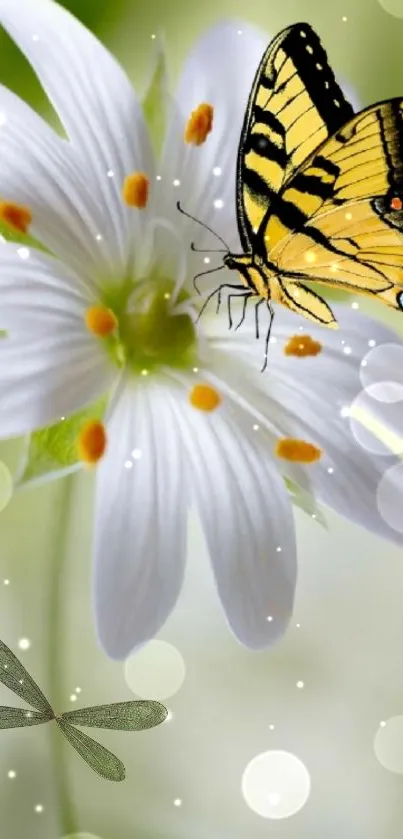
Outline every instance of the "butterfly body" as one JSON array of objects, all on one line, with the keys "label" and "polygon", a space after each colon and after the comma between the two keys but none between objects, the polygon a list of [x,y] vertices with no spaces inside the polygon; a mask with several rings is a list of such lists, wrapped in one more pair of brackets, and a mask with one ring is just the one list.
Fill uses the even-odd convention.
[{"label": "butterfly body", "polygon": [[250,95],[239,145],[236,186],[237,221],[243,253],[225,255],[224,266],[239,272],[241,294],[265,300],[272,316],[271,302],[279,303],[315,322],[331,328],[337,327],[337,321],[327,303],[312,287],[314,283],[372,297],[398,310],[403,310],[403,98],[379,103],[356,114],[337,83],[318,36],[308,24],[302,23],[287,28],[271,42],[260,63]]}]

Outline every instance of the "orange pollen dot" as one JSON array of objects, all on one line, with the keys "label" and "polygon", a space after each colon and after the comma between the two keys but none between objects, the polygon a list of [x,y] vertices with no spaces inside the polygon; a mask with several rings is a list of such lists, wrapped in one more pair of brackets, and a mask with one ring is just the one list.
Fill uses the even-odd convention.
[{"label": "orange pollen dot", "polygon": [[95,305],[88,308],[85,314],[85,322],[88,329],[92,334],[103,338],[108,336],[114,332],[118,324],[116,316],[112,310],[102,305]]},{"label": "orange pollen dot", "polygon": [[314,340],[308,335],[293,335],[284,347],[284,355],[302,357],[318,355],[322,349],[322,344],[318,341]]},{"label": "orange pollen dot", "polygon": [[81,429],[77,442],[78,452],[80,460],[90,465],[94,465],[101,459],[105,452],[107,444],[107,437],[105,427],[101,421],[97,420],[89,420]]},{"label": "orange pollen dot", "polygon": [[191,390],[189,398],[190,404],[195,408],[202,411],[209,412],[213,411],[221,404],[222,400],[221,396],[212,386],[205,384],[197,384]]},{"label": "orange pollen dot", "polygon": [[140,209],[144,209],[148,203],[149,189],[149,178],[142,172],[133,172],[125,178],[122,193],[123,199],[128,206]]},{"label": "orange pollen dot", "polygon": [[10,202],[0,202],[0,220],[4,222],[14,229],[21,233],[26,234],[32,221],[32,214],[29,208]]},{"label": "orange pollen dot", "polygon": [[402,202],[401,198],[396,196],[391,200],[391,204],[390,205],[393,210],[401,210],[403,206],[403,202]]},{"label": "orange pollen dot", "polygon": [[185,129],[184,138],[186,143],[198,146],[204,143],[213,126],[214,107],[209,104],[203,103],[193,110],[189,118]]},{"label": "orange pollen dot", "polygon": [[277,457],[293,462],[308,464],[314,463],[320,459],[322,455],[322,450],[311,443],[301,440],[290,438],[283,438],[277,442],[275,449],[275,453]]}]

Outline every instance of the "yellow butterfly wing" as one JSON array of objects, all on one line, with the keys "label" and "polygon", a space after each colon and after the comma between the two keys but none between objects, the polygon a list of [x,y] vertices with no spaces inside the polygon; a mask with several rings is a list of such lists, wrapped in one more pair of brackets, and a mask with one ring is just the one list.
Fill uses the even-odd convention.
[{"label": "yellow butterfly wing", "polygon": [[318,146],[348,121],[354,113],[352,107],[346,100],[336,81],[318,36],[308,24],[302,23],[288,27],[271,42],[260,63],[250,95],[239,146],[237,173],[237,212],[239,232],[244,251],[257,253],[260,249],[258,233],[267,211],[275,204],[278,194],[286,182],[311,155]]},{"label": "yellow butterfly wing", "polygon": [[399,310],[403,309],[403,99],[395,99],[372,106],[358,114],[324,143],[285,185],[270,216],[263,222],[260,233],[261,241],[265,248],[263,258],[272,263],[281,275],[280,284],[312,281],[358,293],[370,295]]}]

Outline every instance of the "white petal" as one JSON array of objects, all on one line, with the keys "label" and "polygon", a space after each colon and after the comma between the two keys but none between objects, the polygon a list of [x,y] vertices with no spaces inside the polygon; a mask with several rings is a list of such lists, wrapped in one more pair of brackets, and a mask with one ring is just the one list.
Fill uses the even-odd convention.
[{"label": "white petal", "polygon": [[32,214],[32,225],[30,232],[77,272],[97,281],[116,271],[116,251],[110,235],[111,224],[108,205],[99,201],[88,183],[88,173],[77,153],[70,144],[57,135],[38,115],[21,100],[5,88],[0,85],[0,196],[4,199],[28,206]]},{"label": "white petal", "polygon": [[28,259],[21,259],[18,246],[2,244],[0,248],[0,327],[8,330],[8,336],[0,338],[0,436],[4,438],[25,433],[48,424],[70,414],[107,391],[112,383],[115,373],[97,339],[86,330],[84,321],[85,301],[74,284],[76,279],[55,260],[32,250]]},{"label": "white petal", "polygon": [[[399,541],[401,537],[392,531],[379,514],[376,498],[378,482],[391,460],[370,453],[356,442],[345,411],[362,390],[359,373],[362,360],[370,348],[370,342],[382,343],[399,342],[393,332],[381,324],[343,306],[336,306],[334,310],[340,325],[339,331],[325,330],[278,309],[276,313],[273,332],[274,343],[270,344],[268,368],[264,374],[259,373],[263,357],[263,342],[255,340],[252,329],[246,329],[244,338],[241,334],[222,340],[214,340],[211,344],[221,351],[233,354],[233,363],[225,366],[225,381],[244,396],[245,401],[267,418],[276,437],[292,437],[306,440],[322,448],[324,454],[319,462],[306,467],[297,467],[305,472],[317,498],[349,519],[386,538]],[[324,346],[319,356],[299,358],[284,355],[284,344],[295,334],[308,334]],[[279,468],[289,475],[289,464],[279,460]],[[390,380],[394,379],[394,371],[389,370]]]},{"label": "white petal", "polygon": [[130,233],[133,227],[140,231],[144,222],[142,214],[125,207],[121,197],[121,189],[126,175],[136,170],[145,170],[153,180],[153,157],[141,109],[126,75],[116,60],[88,30],[67,11],[51,0],[41,0],[33,3],[29,0],[0,0],[0,21],[33,66],[73,145],[79,152],[94,199],[107,213],[109,225],[109,237],[115,242],[120,261],[119,268],[124,269],[130,247]]},{"label": "white petal", "polygon": [[242,432],[234,419],[221,408],[212,415],[206,415],[193,409],[184,401],[176,411],[191,468],[193,494],[198,507],[212,563],[219,594],[230,625],[237,638],[248,647],[258,649],[266,647],[283,635],[292,613],[296,576],[296,552],[293,514],[287,493],[267,450],[255,441],[252,430],[249,437]]},{"label": "white petal", "polygon": [[136,646],[150,639],[162,626],[175,604],[183,583],[186,547],[186,488],[184,484],[181,443],[165,389],[157,385],[139,384],[136,389],[130,381],[123,389],[108,427],[108,451],[99,468],[97,487],[97,508],[95,532],[95,603],[97,626],[101,644],[112,658],[123,659]]},{"label": "white petal", "polygon": [[[221,23],[211,28],[196,44],[184,67],[177,94],[177,109],[173,116],[164,149],[161,170],[166,189],[176,178],[182,184],[172,191],[171,205],[180,197],[187,210],[206,222],[225,237],[231,237],[230,245],[236,246],[235,193],[236,160],[242,125],[252,82],[269,37],[249,26],[235,22]],[[214,108],[213,130],[201,147],[190,146],[184,142],[184,130],[191,113],[200,103],[210,103]],[[201,246],[209,242],[211,247],[219,247],[212,237],[207,238],[201,229],[193,224],[192,230],[193,236]],[[215,207],[214,201],[223,201],[223,206]]]}]

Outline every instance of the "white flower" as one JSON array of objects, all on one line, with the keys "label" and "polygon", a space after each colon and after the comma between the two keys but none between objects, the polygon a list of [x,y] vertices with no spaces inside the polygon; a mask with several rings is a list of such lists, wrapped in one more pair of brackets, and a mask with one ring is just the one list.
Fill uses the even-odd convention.
[{"label": "white flower", "polygon": [[[267,373],[260,375],[263,347],[246,323],[241,331],[229,334],[227,318],[207,309],[197,333],[194,324],[200,304],[191,282],[195,271],[206,269],[202,255],[189,255],[189,242],[215,247],[214,240],[176,212],[176,199],[215,228],[236,249],[234,187],[236,151],[248,91],[266,40],[243,24],[224,24],[211,30],[197,45],[185,68],[161,161],[156,165],[139,105],[126,77],[109,53],[68,13],[51,1],[0,0],[0,20],[31,62],[59,116],[69,139],[58,137],[28,106],[4,88],[0,88],[0,195],[32,212],[32,232],[54,255],[3,243],[0,248],[0,325],[9,334],[0,343],[0,437],[19,435],[68,415],[107,391],[111,392],[107,451],[98,468],[95,531],[95,602],[100,642],[112,657],[121,658],[159,631],[179,596],[184,576],[188,505],[195,502],[203,526],[220,598],[233,631],[246,646],[262,649],[283,634],[292,612],[296,575],[296,552],[293,515],[284,475],[341,513],[384,536],[393,537],[376,509],[376,488],[384,464],[357,446],[342,411],[360,390],[358,368],[370,340],[391,341],[389,330],[343,308],[338,313],[342,329],[335,334],[303,324],[303,331],[324,345],[318,356],[301,358],[283,353],[286,344],[302,325],[297,317],[277,311]],[[187,118],[201,102],[214,106],[214,129],[200,148],[187,146],[182,139]],[[308,466],[276,458],[275,445],[285,437],[306,441],[324,450],[320,460]],[[150,199],[146,209],[128,208],[121,196],[126,177],[144,171],[151,182]],[[101,305],[114,311],[119,332],[102,339],[87,328],[91,308]],[[351,347],[351,354],[343,353],[343,340]]]}]

